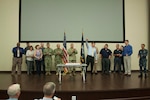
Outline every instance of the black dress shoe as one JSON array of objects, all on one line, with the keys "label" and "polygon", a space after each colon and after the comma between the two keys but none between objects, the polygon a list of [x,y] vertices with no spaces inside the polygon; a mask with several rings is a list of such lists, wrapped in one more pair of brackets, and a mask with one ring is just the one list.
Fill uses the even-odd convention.
[{"label": "black dress shoe", "polygon": [[130,74],[126,75],[130,77],[132,75]]},{"label": "black dress shoe", "polygon": [[145,74],[145,78],[147,78],[147,74]]}]

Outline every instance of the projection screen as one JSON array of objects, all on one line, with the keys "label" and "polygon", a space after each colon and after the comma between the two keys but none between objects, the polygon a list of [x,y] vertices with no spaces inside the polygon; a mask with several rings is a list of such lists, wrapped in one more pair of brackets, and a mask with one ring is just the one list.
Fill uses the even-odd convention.
[{"label": "projection screen", "polygon": [[66,34],[66,40],[69,42],[79,42],[81,41],[82,33],[84,34],[84,38],[88,38],[90,41],[101,42],[123,42],[125,38],[125,34],[124,7],[124,0],[20,0],[19,19],[19,41],[22,42],[41,42],[45,41],[54,42],[59,42],[63,41],[64,35],[64,31]]}]

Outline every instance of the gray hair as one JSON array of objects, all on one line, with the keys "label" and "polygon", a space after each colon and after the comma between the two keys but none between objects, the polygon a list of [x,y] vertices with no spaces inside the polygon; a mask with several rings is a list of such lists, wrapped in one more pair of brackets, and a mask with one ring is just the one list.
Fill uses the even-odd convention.
[{"label": "gray hair", "polygon": [[44,95],[49,96],[53,95],[55,91],[56,86],[55,83],[51,82],[47,82],[43,87],[43,91]]},{"label": "gray hair", "polygon": [[14,96],[18,95],[16,94],[21,92],[20,84],[13,84],[9,86],[7,90],[7,94],[11,97]]}]

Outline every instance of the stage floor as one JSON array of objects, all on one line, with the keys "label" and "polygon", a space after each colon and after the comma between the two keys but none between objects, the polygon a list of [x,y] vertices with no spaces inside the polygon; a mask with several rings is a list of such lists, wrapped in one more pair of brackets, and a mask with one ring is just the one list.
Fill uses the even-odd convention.
[{"label": "stage floor", "polygon": [[104,75],[99,72],[96,76],[95,74],[91,75],[89,72],[87,75],[86,83],[83,83],[81,74],[78,72],[77,71],[76,76],[73,77],[68,74],[64,76],[62,76],[62,84],[59,84],[58,80],[58,76],[57,76],[54,74],[47,76],[41,74],[41,76],[36,75],[28,75],[24,73],[20,76],[17,75],[11,76],[11,74],[7,73],[0,73],[0,80],[1,78],[0,85],[0,90],[6,90],[10,84],[14,83],[18,83],[22,85],[21,86],[22,90],[27,91],[42,91],[42,88],[45,83],[51,81],[55,83],[56,85],[56,91],[91,91],[114,90],[127,89],[150,88],[150,80],[149,75],[146,79],[144,78],[138,78],[139,73],[137,72],[133,72],[131,76],[132,77],[125,76],[122,74],[114,73],[110,73],[110,75]]},{"label": "stage floor", "polygon": [[58,80],[58,76],[57,76],[53,73],[52,75],[48,76],[43,75],[39,76],[35,74],[36,75],[28,75],[25,73],[19,76],[17,75],[12,76],[10,73],[0,73],[0,80],[1,78],[0,85],[0,90],[7,90],[8,86],[13,83],[17,83],[21,84],[21,90],[24,91],[29,92],[27,91],[34,92],[42,92],[42,88],[45,83],[51,81],[55,83],[56,85],[56,92],[87,92],[106,91],[114,91],[129,90],[127,91],[134,89],[150,89],[150,73],[147,74],[149,75],[146,79],[144,78],[138,78],[139,73],[137,72],[132,72],[132,74],[129,78],[129,76],[125,76],[122,74],[114,73],[110,73],[110,75],[104,75],[99,72],[97,75],[92,75],[89,73],[87,73],[87,76],[86,83],[83,83],[81,74],[79,73],[81,72],[77,72],[76,74],[77,75],[73,77],[68,74],[64,76],[62,76],[62,84],[59,84]]}]

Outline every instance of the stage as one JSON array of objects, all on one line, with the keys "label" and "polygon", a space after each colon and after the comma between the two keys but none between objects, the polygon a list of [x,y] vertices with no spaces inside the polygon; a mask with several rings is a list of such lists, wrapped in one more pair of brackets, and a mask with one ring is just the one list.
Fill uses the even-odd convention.
[{"label": "stage", "polygon": [[[89,73],[87,73],[87,78],[85,84],[82,80],[82,76],[79,71],[78,73],[77,71],[76,76],[70,76],[68,73],[66,76],[62,76],[62,82],[60,85],[58,81],[58,76],[56,76],[54,72],[52,75],[48,76],[43,75],[39,76],[35,74],[33,75],[28,75],[25,73],[19,76],[17,75],[13,76],[12,77],[10,73],[2,73],[1,71],[0,76],[0,97],[1,99],[8,98],[6,91],[9,85],[13,83],[17,83],[21,84],[21,89],[22,92],[19,100],[32,100],[35,98],[39,98],[43,97],[42,88],[45,83],[51,81],[55,83],[56,85],[56,96],[60,97],[64,100],[71,100],[71,96],[76,96],[77,100],[100,100],[104,99],[121,98],[128,98],[126,97],[132,98],[137,97],[141,98],[145,97],[150,96],[150,74],[146,79],[144,78],[138,78],[139,73],[137,72],[132,72],[132,73],[131,77],[124,76],[123,74],[114,73],[110,73],[110,75],[104,75],[99,72],[97,75],[92,75]],[[144,100],[142,99],[135,99],[138,100]]]}]

